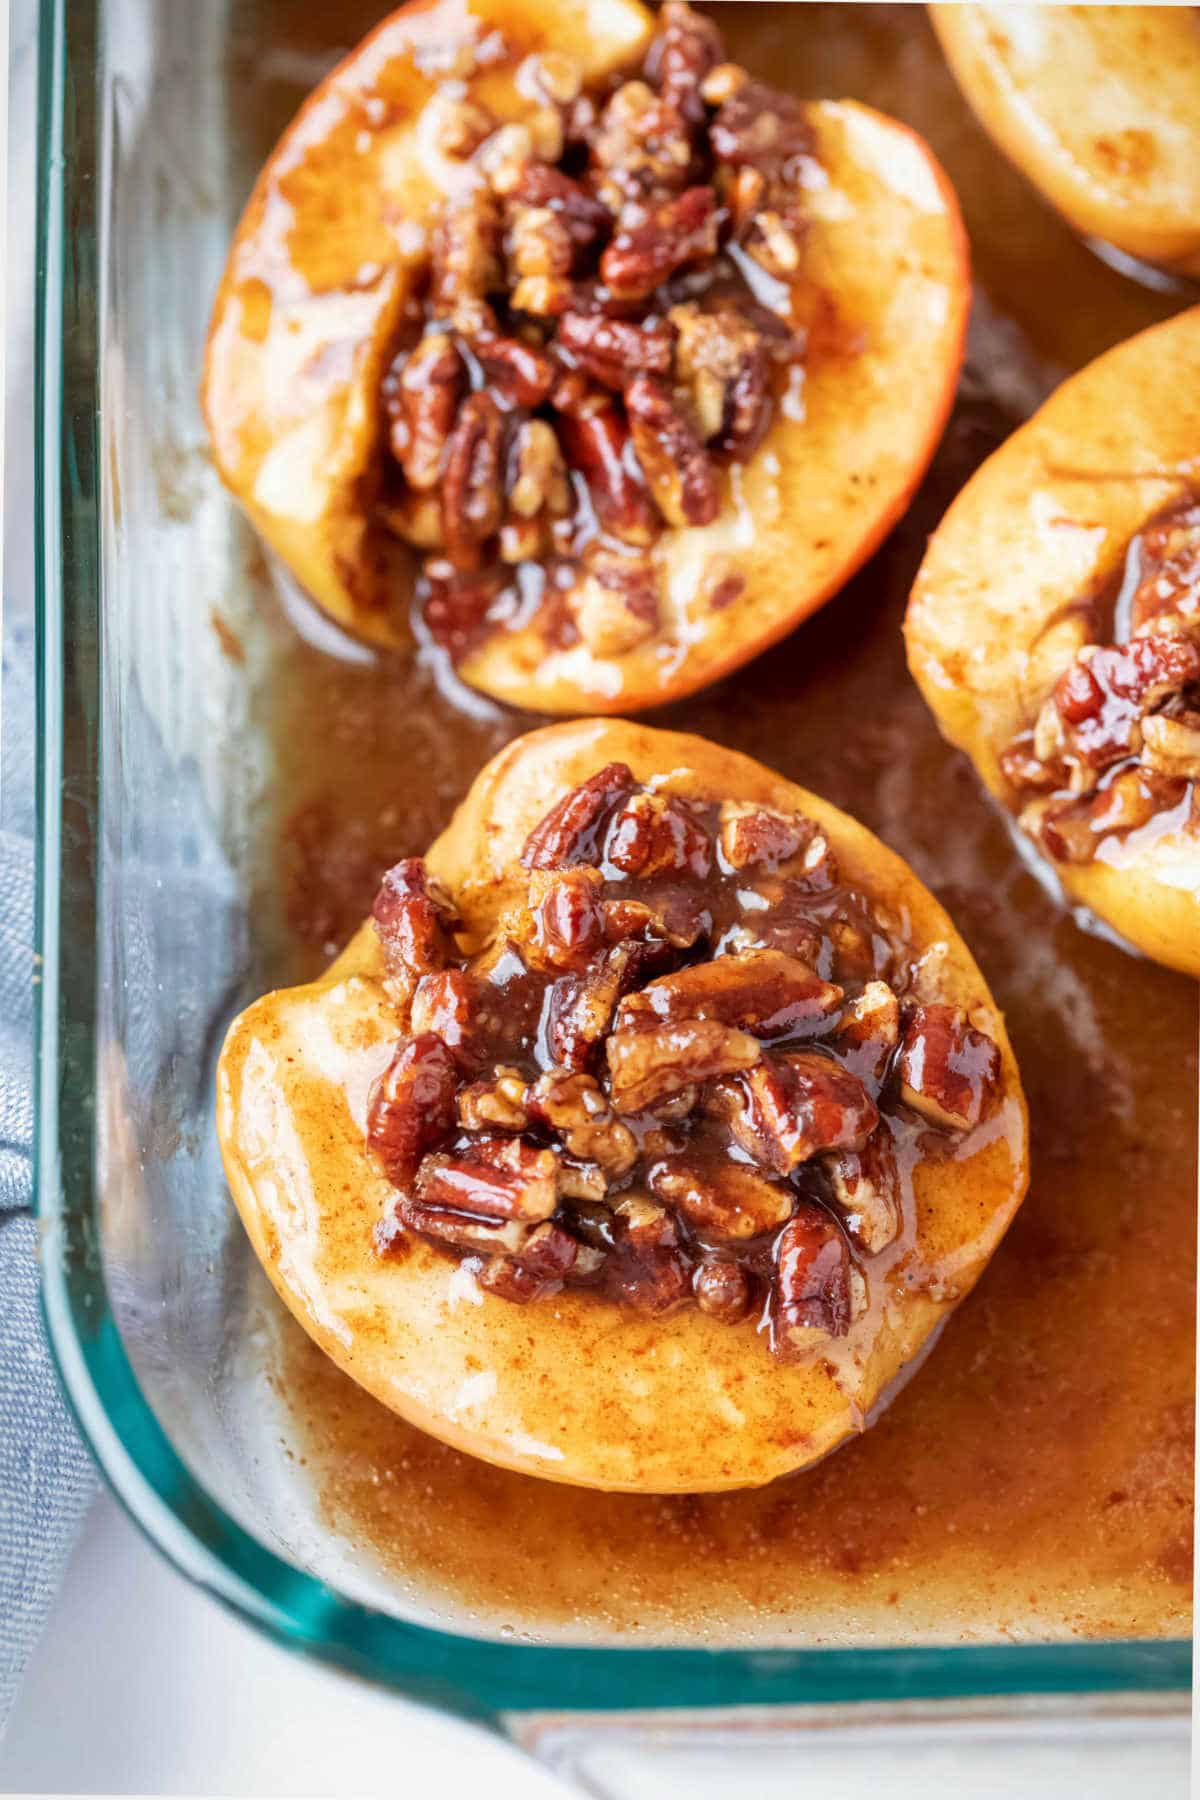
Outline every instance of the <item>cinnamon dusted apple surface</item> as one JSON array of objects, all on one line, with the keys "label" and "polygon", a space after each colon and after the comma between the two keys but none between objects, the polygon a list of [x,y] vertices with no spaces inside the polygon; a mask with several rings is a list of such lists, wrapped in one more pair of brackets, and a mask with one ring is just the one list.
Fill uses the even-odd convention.
[{"label": "cinnamon dusted apple surface", "polygon": [[1119,345],[1071,379],[968,481],[933,536],[913,590],[905,628],[911,667],[944,732],[971,756],[986,783],[1011,809],[1068,891],[1148,955],[1189,974],[1200,972],[1200,311],[1194,308]]},{"label": "cinnamon dusted apple surface", "polygon": [[264,538],[327,611],[353,632],[385,645],[432,638],[472,686],[517,705],[553,712],[636,710],[695,691],[774,643],[839,589],[904,511],[944,426],[959,370],[969,297],[966,243],[953,193],[930,151],[908,128],[855,101],[801,101],[744,73],[706,16],[672,0],[654,17],[630,0],[584,0],[549,8],[503,0],[446,1],[396,12],[318,87],[268,160],[239,227],[213,314],[203,396],[219,470]]},{"label": "cinnamon dusted apple surface", "polygon": [[898,858],[852,820],[749,760],[702,740],[618,723],[580,722],[520,738],[482,771],[443,837],[386,876],[369,923],[319,983],[266,996],[233,1025],[220,1062],[218,1120],[226,1171],[253,1243],[279,1292],[320,1346],[370,1391],[424,1429],[491,1462],[586,1486],[670,1493],[754,1485],[818,1459],[857,1430],[983,1269],[1021,1199],[1027,1178],[1025,1104],[1001,1017],[950,919]]},{"label": "cinnamon dusted apple surface", "polygon": [[1130,256],[1190,276],[1200,275],[1200,29],[1194,6],[1024,6],[1003,4],[931,4],[932,23],[952,70],[981,123],[1013,161],[1077,230]]}]

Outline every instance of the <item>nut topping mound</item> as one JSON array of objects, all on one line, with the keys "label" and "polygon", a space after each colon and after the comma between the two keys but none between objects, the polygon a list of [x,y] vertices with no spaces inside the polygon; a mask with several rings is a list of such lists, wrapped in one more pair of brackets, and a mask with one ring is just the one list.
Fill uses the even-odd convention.
[{"label": "nut topping mound", "polygon": [[487,1293],[520,1304],[579,1287],[653,1316],[687,1304],[726,1324],[756,1317],[780,1361],[798,1361],[848,1330],[871,1301],[871,1264],[911,1226],[910,1171],[922,1156],[942,1156],[997,1103],[1002,1075],[999,1047],[961,1010],[918,984],[895,925],[841,877],[828,839],[811,818],[740,800],[685,798],[613,761],[561,797],[528,835],[520,858],[524,894],[502,917],[493,942],[465,954],[453,905],[414,859],[386,875],[374,911],[389,995],[405,1031],[369,1099],[367,1140],[399,1196],[376,1241],[385,1256],[408,1232],[466,1260]]},{"label": "nut topping mound", "polygon": [[377,508],[378,520],[422,558],[416,598],[430,633],[457,659],[505,624],[535,621],[559,648],[581,641],[595,656],[620,656],[651,637],[659,627],[660,572],[652,548],[665,529],[709,525],[723,509],[725,464],[749,457],[769,429],[777,384],[804,350],[786,315],[755,298],[798,281],[804,257],[803,181],[814,154],[803,107],[725,60],[719,32],[680,0],[667,0],[640,74],[596,95],[581,93],[581,72],[562,54],[529,57],[517,81],[540,102],[528,123],[503,125],[450,84],[429,103],[438,149],[459,164],[461,177],[433,226],[428,268],[380,387],[386,456]]},{"label": "nut topping mound", "polygon": [[[1166,814],[1184,816],[1195,810],[1200,767],[1200,503],[1193,495],[1165,510],[1131,541],[1125,559],[1116,609],[1122,642],[1081,642],[1031,726],[1013,739],[1001,755],[1001,772],[1022,805],[1021,822],[1056,860],[1073,863],[1089,863],[1106,837],[1123,837]],[[1100,607],[1083,601],[1075,614],[1081,638],[1096,620]]]}]

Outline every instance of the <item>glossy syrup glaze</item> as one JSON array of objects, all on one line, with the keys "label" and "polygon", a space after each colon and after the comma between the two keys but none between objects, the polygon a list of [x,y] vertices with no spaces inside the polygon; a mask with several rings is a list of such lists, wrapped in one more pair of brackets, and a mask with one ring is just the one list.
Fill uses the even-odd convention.
[{"label": "glossy syrup glaze", "polygon": [[[444,1596],[494,1626],[696,1639],[841,1642],[1176,1635],[1190,1622],[1197,1000],[1193,985],[1081,930],[1033,874],[963,757],[947,751],[905,670],[899,627],[909,584],[933,525],[963,481],[1063,372],[1171,309],[1090,258],[989,147],[965,112],[919,15],[907,8],[806,8],[802,35],[791,7],[719,7],[732,51],[754,71],[802,93],[848,93],[892,111],[926,133],[958,185],[973,236],[979,296],[969,369],[949,433],[911,514],[839,601],[737,677],[656,719],[742,749],[853,812],[907,858],[953,913],[1007,1015],[1031,1107],[1033,1176],[1029,1198],[977,1290],[946,1328],[922,1371],[874,1428],[816,1469],[755,1492],[663,1499],[573,1491],[494,1469],[440,1446],[382,1410],[285,1322],[276,1378],[329,1524],[414,1591]],[[488,754],[534,721],[440,686],[430,663],[411,670],[338,659],[280,630],[273,730],[280,764],[279,879],[261,914],[281,899],[266,978],[312,975],[366,914],[383,866],[426,847]],[[362,17],[287,14],[306,82],[321,74],[321,58],[373,21]],[[300,94],[265,69],[260,157]],[[253,34],[278,28],[283,8],[258,8]]]}]

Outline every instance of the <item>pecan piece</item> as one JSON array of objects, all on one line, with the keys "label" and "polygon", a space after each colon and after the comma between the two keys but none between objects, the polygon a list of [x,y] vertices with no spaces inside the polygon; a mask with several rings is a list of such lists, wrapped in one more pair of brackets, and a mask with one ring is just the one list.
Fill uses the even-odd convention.
[{"label": "pecan piece", "polygon": [[445,1138],[454,1125],[454,1100],[458,1079],[453,1057],[440,1039],[428,1033],[399,1044],[387,1069],[374,1085],[368,1101],[367,1142],[380,1159],[388,1178],[397,1186],[406,1187],[411,1181],[423,1156]]},{"label": "pecan piece", "polygon": [[650,1315],[660,1315],[685,1300],[690,1290],[690,1274],[688,1264],[678,1247],[677,1233],[667,1212],[637,1194],[625,1196],[613,1210],[619,1231],[604,1270],[606,1290],[612,1297]]},{"label": "pecan piece", "polygon": [[703,313],[694,302],[671,308],[668,317],[677,333],[674,367],[677,380],[688,390],[702,439],[726,454],[747,458],[765,435],[771,416],[769,363],[763,335],[736,310],[726,307]]},{"label": "pecan piece", "polygon": [[731,1241],[758,1237],[784,1223],[793,1211],[796,1196],[790,1186],[764,1177],[755,1170],[729,1160],[717,1165],[694,1161],[685,1156],[659,1159],[647,1169],[647,1184],[655,1197],[674,1208],[702,1236]]},{"label": "pecan piece", "polygon": [[759,1065],[734,1080],[718,1083],[709,1100],[710,1111],[727,1123],[736,1142],[760,1164],[780,1174],[789,1174],[803,1162],[832,1149],[861,1150],[879,1123],[879,1113],[863,1082],[830,1058],[814,1051],[765,1055]]},{"label": "pecan piece", "polygon": [[715,519],[720,509],[720,492],[716,469],[691,421],[675,402],[669,387],[657,376],[638,374],[624,392],[634,449],[658,508],[668,522],[678,527],[707,525]]},{"label": "pecan piece", "polygon": [[613,1103],[619,1112],[635,1114],[647,1111],[694,1083],[752,1068],[761,1055],[757,1040],[748,1034],[711,1020],[689,1019],[676,1023],[623,1031],[610,1035],[606,1047]]},{"label": "pecan piece", "polygon": [[830,1216],[812,1206],[800,1210],[780,1234],[777,1249],[777,1264],[770,1308],[771,1346],[776,1357],[785,1362],[802,1359],[825,1338],[844,1336],[849,1330],[852,1313],[851,1267],[848,1244]]},{"label": "pecan piece", "polygon": [[434,1032],[450,1050],[462,1052],[478,1018],[480,984],[474,975],[461,968],[448,968],[421,977],[412,998],[411,1027],[414,1033]]},{"label": "pecan piece", "polygon": [[632,1132],[616,1117],[598,1081],[586,1073],[552,1069],[541,1075],[529,1093],[530,1114],[560,1136],[571,1156],[583,1162],[597,1164],[610,1179],[616,1180],[627,1174],[637,1160],[638,1150]]},{"label": "pecan piece", "polygon": [[656,1024],[673,1024],[686,1019],[709,1020],[751,1032],[763,1039],[786,1037],[825,1030],[842,1005],[843,990],[821,978],[803,962],[778,950],[761,950],[722,956],[657,978],[621,1001],[616,1018],[616,1030],[643,1030]]},{"label": "pecan piece", "polygon": [[882,1127],[874,1132],[860,1151],[838,1150],[822,1160],[829,1177],[834,1197],[850,1236],[869,1254],[876,1254],[893,1242],[899,1232],[902,1218],[900,1176],[890,1132]]},{"label": "pecan piece", "polygon": [[607,940],[615,943],[629,938],[660,939],[677,948],[690,948],[712,928],[712,916],[699,897],[685,889],[670,889],[657,895],[652,904],[644,901],[619,898],[603,902],[604,929]]},{"label": "pecan piece", "polygon": [[440,970],[454,953],[452,933],[454,917],[444,893],[429,879],[423,859],[407,857],[393,866],[385,874],[371,911],[389,977],[409,990],[421,976]]},{"label": "pecan piece", "polygon": [[698,185],[653,208],[627,207],[617,232],[601,256],[600,276],[617,298],[643,298],[649,296],[675,272],[694,263],[711,259],[717,251],[716,197],[712,186]]},{"label": "pecan piece", "polygon": [[551,1149],[537,1149],[515,1137],[484,1136],[472,1141],[468,1147],[451,1153],[436,1153],[425,1157],[417,1174],[417,1199],[425,1205],[487,1219],[512,1220],[530,1223],[550,1218],[557,1206],[557,1158]]},{"label": "pecan piece", "polygon": [[457,1250],[515,1254],[520,1251],[530,1235],[530,1226],[526,1221],[472,1216],[406,1196],[397,1204],[396,1218],[404,1227]]},{"label": "pecan piece", "polygon": [[635,555],[591,547],[585,560],[583,578],[567,592],[566,603],[580,635],[593,655],[604,658],[626,654],[654,635],[659,626],[659,577],[650,555]]},{"label": "pecan piece", "polygon": [[666,0],[658,16],[658,29],[647,53],[644,72],[648,81],[656,83],[664,98],[673,103],[691,124],[700,124],[705,114],[700,88],[712,70],[724,61],[725,51],[721,33],[713,21],[695,11],[683,0]]},{"label": "pecan piece", "polygon": [[609,209],[578,182],[559,170],[543,163],[529,162],[522,167],[511,190],[513,198],[531,207],[550,211],[564,226],[576,252],[586,252],[611,231],[614,221]]},{"label": "pecan piece", "polygon": [[603,201],[615,212],[626,202],[641,201],[676,192],[688,182],[695,154],[692,134],[678,105],[654,92],[644,81],[632,80],[619,87],[605,106],[589,141],[593,180]]},{"label": "pecan piece", "polygon": [[519,338],[496,332],[485,332],[476,337],[471,347],[492,389],[512,406],[532,409],[545,403],[558,373],[554,364],[545,352]]},{"label": "pecan piece", "polygon": [[596,863],[601,827],[612,808],[633,790],[635,784],[632,772],[625,763],[612,763],[604,767],[557,802],[529,835],[521,853],[521,863],[527,869],[558,869],[582,863]]},{"label": "pecan piece", "polygon": [[553,516],[562,516],[568,512],[570,504],[570,488],[558,440],[551,425],[542,419],[529,419],[521,422],[514,435],[510,460],[509,506],[520,518],[531,519],[543,512]]},{"label": "pecan piece", "polygon": [[382,383],[383,404],[388,425],[388,444],[410,487],[420,492],[434,489],[441,479],[448,445],[466,378],[462,360],[450,336],[444,332],[430,332],[408,353],[395,358]]},{"label": "pecan piece", "polygon": [[955,1005],[935,1004],[907,1006],[904,1013],[898,1062],[901,1099],[933,1124],[952,1131],[970,1130],[986,1114],[997,1095],[1001,1072],[999,1048],[989,1036],[973,1027],[964,1011]]},{"label": "pecan piece", "polygon": [[560,439],[568,465],[583,477],[602,529],[628,543],[641,547],[650,543],[658,530],[658,512],[625,452],[630,440],[629,427],[614,404],[606,401],[583,412],[561,413],[557,422]]},{"label": "pecan piece", "polygon": [[443,520],[448,556],[456,566],[471,569],[478,557],[479,546],[499,530],[503,514],[503,417],[493,396],[485,391],[471,395],[462,406],[447,448],[443,492]]},{"label": "pecan piece", "polygon": [[814,140],[802,103],[793,96],[752,80],[741,83],[721,104],[709,127],[709,139],[717,161],[737,166],[748,165],[768,175],[776,175],[795,157],[811,154]]},{"label": "pecan piece", "polygon": [[427,560],[417,588],[422,614],[432,637],[454,660],[464,654],[486,626],[489,611],[503,590],[507,572],[497,567],[472,570],[459,569],[445,557]]},{"label": "pecan piece", "polygon": [[664,954],[670,947],[652,943],[622,942],[603,955],[585,975],[564,977],[554,986],[548,1010],[547,1037],[553,1060],[573,1070],[586,1067],[600,1041],[607,1035],[618,1001],[652,964],[661,967]]},{"label": "pecan piece", "polygon": [[788,861],[813,840],[817,829],[811,821],[797,814],[786,814],[775,809],[749,802],[726,801],[721,804],[719,815],[719,845],[722,859],[727,868],[736,872],[759,867],[773,870]]},{"label": "pecan piece", "polygon": [[564,220],[550,208],[518,205],[513,209],[510,227],[505,241],[511,284],[510,305],[515,310],[541,315],[554,315],[565,311],[570,301],[569,276],[574,262],[575,250],[570,233]]},{"label": "pecan piece", "polygon": [[734,1262],[712,1258],[695,1265],[692,1278],[692,1292],[699,1310],[722,1323],[735,1323],[744,1318],[750,1307],[752,1296],[750,1282],[745,1272]]},{"label": "pecan piece", "polygon": [[644,373],[664,376],[670,373],[672,362],[673,330],[665,320],[652,316],[640,323],[569,310],[558,321],[557,342],[586,374],[610,389],[621,391],[635,374]]},{"label": "pecan piece", "polygon": [[900,1002],[887,984],[878,980],[871,980],[847,1007],[833,1041],[837,1053],[846,1068],[867,1083],[881,1084],[899,1040]]},{"label": "pecan piece", "polygon": [[535,1227],[528,1235],[517,1258],[495,1257],[485,1263],[478,1276],[479,1285],[486,1291],[506,1300],[520,1304],[549,1296],[560,1291],[566,1277],[574,1270],[579,1257],[580,1245],[564,1228],[551,1220]]},{"label": "pecan piece", "polygon": [[1184,717],[1155,714],[1144,719],[1142,730],[1143,741],[1142,758],[1151,769],[1168,776],[1191,780],[1200,779],[1200,715],[1193,713]]},{"label": "pecan piece", "polygon": [[631,795],[611,817],[605,844],[604,858],[624,875],[646,879],[667,874],[686,873],[701,879],[708,875],[713,858],[709,834],[692,808],[673,796],[642,792]]},{"label": "pecan piece", "polygon": [[458,1123],[465,1129],[478,1132],[501,1130],[516,1133],[524,1132],[529,1122],[526,1082],[518,1069],[501,1064],[490,1079],[477,1081],[461,1089],[457,1096]]},{"label": "pecan piece", "polygon": [[526,950],[535,964],[561,970],[585,968],[604,938],[604,923],[599,901],[603,880],[599,870],[583,864],[560,870],[533,870],[530,875],[529,904],[532,922],[532,939]]},{"label": "pecan piece", "polygon": [[472,329],[477,321],[479,306],[487,293],[502,286],[502,271],[500,259],[501,219],[498,203],[488,190],[480,188],[444,207],[432,237],[430,304],[435,317],[452,319]]}]

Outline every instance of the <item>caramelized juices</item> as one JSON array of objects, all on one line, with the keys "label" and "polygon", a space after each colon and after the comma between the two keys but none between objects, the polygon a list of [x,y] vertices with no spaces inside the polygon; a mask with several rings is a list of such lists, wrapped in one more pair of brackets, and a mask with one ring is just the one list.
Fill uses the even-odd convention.
[{"label": "caramelized juices", "polygon": [[[904,856],[949,907],[1006,1012],[1029,1100],[1034,1140],[1031,1192],[992,1265],[905,1391],[873,1430],[814,1470],[755,1492],[658,1500],[561,1488],[484,1466],[423,1437],[363,1394],[285,1321],[278,1374],[329,1523],[406,1587],[491,1628],[729,1641],[843,1643],[1186,1634],[1190,1623],[1197,1009],[1194,985],[1083,931],[1034,877],[964,759],[944,746],[904,667],[900,618],[927,535],[964,479],[1067,371],[1174,308],[1096,263],[989,145],[968,114],[916,8],[733,5],[713,8],[734,56],[757,75],[802,94],[849,93],[913,123],[944,161],[966,209],[979,287],[967,372],[944,444],[910,514],[845,594],[781,645],[717,688],[654,718],[746,751],[854,813]],[[443,669],[337,659],[283,630],[272,688],[279,773],[278,857],[262,913],[279,924],[264,980],[308,977],[368,912],[383,867],[429,843],[487,755],[535,721],[452,690]],[[377,6],[320,11],[261,3],[247,13],[247,52],[267,41],[307,54],[305,84],[376,19]],[[260,136],[239,145],[249,175],[303,95],[300,87],[272,81],[264,64]]]}]

